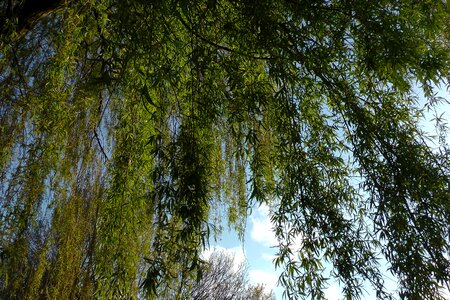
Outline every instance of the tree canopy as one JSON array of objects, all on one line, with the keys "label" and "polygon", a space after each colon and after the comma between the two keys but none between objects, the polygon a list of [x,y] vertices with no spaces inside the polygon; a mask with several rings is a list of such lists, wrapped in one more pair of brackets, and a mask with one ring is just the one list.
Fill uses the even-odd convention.
[{"label": "tree canopy", "polygon": [[[0,1],[0,292],[4,299],[112,299],[157,298],[169,291],[176,292],[186,278],[199,278],[205,266],[199,255],[214,234],[218,234],[223,219],[242,236],[247,216],[255,205],[269,204],[279,246],[275,265],[283,269],[280,279],[288,297],[320,299],[330,277],[338,281],[348,299],[360,298],[365,282],[374,288],[378,298],[427,299],[443,298],[441,288],[449,289],[450,158],[445,121],[436,116],[438,137],[432,143],[420,125],[425,109],[434,109],[442,99],[437,96],[437,88],[447,88],[450,77],[449,6],[445,0],[246,0],[155,1],[133,0],[18,0]],[[384,284],[384,263],[399,285],[396,295],[390,295]],[[419,102],[421,92],[426,98],[425,108]],[[292,247],[300,236],[301,246]]]}]

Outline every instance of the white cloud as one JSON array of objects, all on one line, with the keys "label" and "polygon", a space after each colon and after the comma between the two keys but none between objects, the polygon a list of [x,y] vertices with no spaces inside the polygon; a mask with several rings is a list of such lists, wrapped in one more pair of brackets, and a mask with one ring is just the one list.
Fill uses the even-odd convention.
[{"label": "white cloud", "polygon": [[278,280],[278,276],[275,273],[257,269],[255,269],[249,271],[249,278],[251,283],[256,284],[264,284],[266,292],[270,292],[270,291],[275,289],[277,285]]},{"label": "white cloud", "polygon": [[[270,219],[270,210],[268,206],[263,204],[256,209],[250,218],[251,224],[251,230],[250,234],[252,239],[256,242],[261,244],[266,247],[273,247],[278,245],[278,241],[274,231],[274,226]],[[298,234],[291,242],[291,250],[293,254],[291,258],[296,260],[297,254],[301,249],[302,245],[302,236]],[[262,254],[262,258],[268,261],[272,261],[275,257],[274,255]]]},{"label": "white cloud", "polygon": [[450,290],[446,288],[444,288],[440,289],[442,290],[442,295],[444,298],[445,299],[450,299]]},{"label": "white cloud", "polygon": [[333,284],[324,291],[325,295],[325,298],[328,300],[338,300],[340,296],[340,291],[338,287],[338,286]]},{"label": "white cloud", "polygon": [[276,255],[265,253],[262,254],[262,259],[268,261],[272,262],[276,257]]},{"label": "white cloud", "polygon": [[261,206],[256,209],[250,218],[252,227],[251,230],[251,237],[254,241],[262,244],[268,247],[276,246],[278,243],[273,229],[273,225],[270,220],[269,213],[269,207],[263,203]]},{"label": "white cloud", "polygon": [[234,266],[233,264],[234,271],[237,271],[240,265],[244,263],[246,260],[244,249],[241,247],[226,248],[219,246],[214,246],[204,250],[201,254],[201,257],[206,260],[208,260],[213,252],[223,251],[224,252],[229,255],[231,255],[234,259]]}]

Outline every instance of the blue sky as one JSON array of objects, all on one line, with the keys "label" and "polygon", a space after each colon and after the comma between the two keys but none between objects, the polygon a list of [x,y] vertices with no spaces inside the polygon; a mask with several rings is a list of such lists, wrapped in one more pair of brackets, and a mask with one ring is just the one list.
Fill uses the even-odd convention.
[{"label": "blue sky", "polygon": [[268,290],[273,290],[276,294],[277,299],[281,299],[283,289],[277,286],[278,277],[280,272],[276,271],[272,262],[276,249],[271,247],[277,244],[268,215],[269,210],[267,206],[262,206],[254,209],[252,215],[248,217],[244,244],[239,240],[236,232],[228,231],[224,230],[223,234],[219,238],[216,243],[211,244],[211,251],[215,250],[225,250],[234,255],[236,264],[246,261],[249,268],[249,279],[252,284],[261,283],[265,284]]},{"label": "blue sky", "polygon": [[[263,205],[254,209],[252,215],[248,218],[244,244],[241,243],[237,237],[237,233],[228,231],[223,233],[216,243],[211,245],[211,250],[206,252],[207,257],[210,251],[219,250],[225,250],[234,255],[236,264],[246,261],[249,267],[249,279],[252,284],[262,283],[266,286],[267,290],[273,290],[277,300],[282,298],[283,288],[276,285],[278,280],[281,270],[275,270],[273,263],[273,259],[276,252],[275,246],[277,242],[268,214],[270,209],[267,206]],[[339,296],[338,286],[332,285],[326,292],[327,299],[332,300],[337,300]]]},{"label": "blue sky", "polygon": [[[237,237],[237,233],[231,232],[224,232],[220,239],[219,238],[215,244],[211,244],[211,249],[207,251],[206,256],[211,252],[217,250],[224,250],[233,255],[234,255],[236,264],[247,262],[249,269],[249,281],[254,284],[261,283],[265,284],[267,290],[273,290],[277,300],[282,300],[283,288],[276,285],[281,270],[275,270],[272,260],[276,251],[272,246],[277,242],[274,234],[271,229],[272,228],[268,214],[269,208],[263,205],[253,211],[253,214],[248,218],[244,244],[241,243]],[[331,283],[325,292],[325,297],[329,300],[336,300],[341,299],[340,288],[337,283]],[[396,287],[396,281],[388,274],[386,274],[385,282],[388,289],[394,291]],[[362,299],[369,300],[375,300],[375,294],[367,286],[367,293],[362,295]],[[445,291],[447,299],[450,299],[450,292]]]}]

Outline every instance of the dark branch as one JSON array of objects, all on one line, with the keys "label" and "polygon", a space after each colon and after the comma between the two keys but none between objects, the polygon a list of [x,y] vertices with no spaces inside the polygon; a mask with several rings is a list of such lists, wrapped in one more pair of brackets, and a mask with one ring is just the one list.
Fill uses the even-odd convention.
[{"label": "dark branch", "polygon": [[103,155],[105,159],[105,161],[109,161],[109,158],[104,149],[101,142],[97,132],[98,131],[94,130],[94,135],[101,151],[101,152]]},{"label": "dark branch", "polygon": [[229,47],[218,44],[206,38],[197,32],[187,24],[185,20],[183,19],[181,15],[179,15],[178,18],[179,20],[186,29],[191,33],[204,42],[218,49],[220,49],[229,52],[233,52],[253,59],[262,60],[271,60],[275,58],[271,57],[256,56],[238,51],[238,50],[230,48]]}]

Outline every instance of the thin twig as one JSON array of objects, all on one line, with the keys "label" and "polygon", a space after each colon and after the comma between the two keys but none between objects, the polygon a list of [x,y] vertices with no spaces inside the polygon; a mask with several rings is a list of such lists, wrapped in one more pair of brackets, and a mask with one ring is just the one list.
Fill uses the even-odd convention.
[{"label": "thin twig", "polygon": [[110,160],[103,147],[98,135],[97,130],[94,130],[94,135],[96,139],[100,149],[106,161],[109,161]]}]

